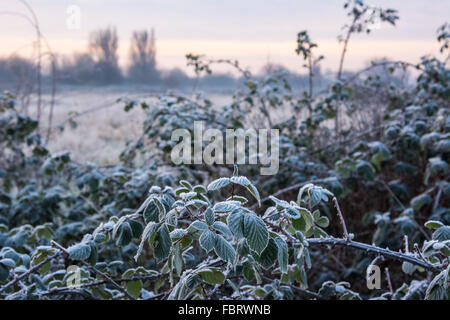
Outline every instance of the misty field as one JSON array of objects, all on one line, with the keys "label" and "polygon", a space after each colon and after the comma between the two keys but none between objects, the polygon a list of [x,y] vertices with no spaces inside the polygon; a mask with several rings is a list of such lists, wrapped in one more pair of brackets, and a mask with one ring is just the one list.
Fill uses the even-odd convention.
[{"label": "misty field", "polygon": [[[142,132],[142,119],[146,113],[140,108],[136,108],[131,112],[125,112],[123,103],[118,99],[134,99],[149,96],[148,92],[130,92],[126,87],[86,88],[62,88],[55,102],[55,107],[53,124],[55,129],[48,146],[52,153],[56,153],[70,150],[73,159],[82,162],[92,162],[102,165],[118,164],[119,160],[119,154],[125,147],[127,141],[138,138]],[[231,96],[224,94],[213,94],[211,98],[215,104],[225,104],[231,100]],[[142,100],[152,104],[157,98],[147,98]],[[43,96],[43,100],[47,102],[51,99],[48,94]],[[45,119],[42,126],[47,127]]]}]

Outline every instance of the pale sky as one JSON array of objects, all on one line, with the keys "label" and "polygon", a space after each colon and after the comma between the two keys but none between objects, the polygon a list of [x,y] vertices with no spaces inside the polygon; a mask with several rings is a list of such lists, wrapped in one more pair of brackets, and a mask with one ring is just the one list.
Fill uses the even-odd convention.
[{"label": "pale sky", "polygon": [[[162,68],[182,67],[186,71],[184,55],[189,52],[208,55],[213,58],[230,58],[240,60],[243,66],[248,66],[253,71],[257,71],[268,61],[282,64],[292,70],[301,70],[302,61],[294,52],[297,32],[306,29],[314,41],[320,45],[316,53],[326,55],[322,65],[324,69],[336,70],[339,61],[340,47],[337,39],[341,26],[348,20],[343,9],[343,0],[190,0],[28,0],[40,20],[41,29],[53,50],[65,54],[86,50],[89,32],[112,24],[118,29],[120,45],[119,52],[121,65],[126,66],[130,35],[134,30],[155,28],[157,40],[157,63]],[[345,68],[352,70],[362,67],[372,58],[386,57],[415,62],[424,54],[438,54],[438,46],[436,42],[436,30],[440,25],[449,20],[450,0],[370,0],[368,4],[399,10],[400,19],[396,27],[384,25],[369,35],[356,35],[351,42]],[[14,52],[27,55],[34,36],[33,30],[25,19],[15,16],[0,14],[0,56],[6,56]],[[67,7],[77,5],[81,12],[81,24],[79,30],[70,30],[67,26]],[[18,0],[0,0],[0,12],[27,12]]]}]

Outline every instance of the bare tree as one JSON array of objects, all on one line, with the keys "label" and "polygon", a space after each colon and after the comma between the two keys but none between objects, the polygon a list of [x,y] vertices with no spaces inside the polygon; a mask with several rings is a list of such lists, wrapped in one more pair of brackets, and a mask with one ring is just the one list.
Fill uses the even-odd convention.
[{"label": "bare tree", "polygon": [[157,83],[160,79],[160,75],[156,68],[156,50],[154,30],[152,29],[150,33],[146,30],[137,31],[133,31],[130,48],[130,58],[131,64],[128,70],[128,75],[132,81],[150,84]]},{"label": "bare tree", "polygon": [[96,61],[95,67],[98,80],[102,83],[115,83],[120,81],[122,77],[120,69],[118,65],[118,55],[117,53],[119,40],[118,39],[117,31],[115,27],[108,27],[106,28],[95,31],[90,34],[89,48]]}]

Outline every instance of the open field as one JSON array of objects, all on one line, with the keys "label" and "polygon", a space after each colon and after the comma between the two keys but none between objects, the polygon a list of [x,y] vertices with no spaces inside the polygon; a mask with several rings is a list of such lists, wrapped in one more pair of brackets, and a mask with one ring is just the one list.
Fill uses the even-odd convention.
[{"label": "open field", "polygon": [[[128,140],[137,138],[142,132],[142,124],[146,114],[139,106],[128,112],[123,111],[125,103],[121,101],[117,102],[118,99],[139,99],[150,94],[147,92],[125,87],[117,87],[63,88],[56,94],[53,123],[53,132],[49,141],[49,149],[54,152],[70,151],[73,159],[80,162],[92,162],[102,165],[116,164],[120,153]],[[231,102],[231,95],[223,94],[214,94],[209,96],[214,104],[222,105]],[[48,127],[47,108],[41,125],[44,131]],[[73,119],[77,126],[71,126],[69,119],[73,116],[75,112],[81,115]],[[157,98],[143,98],[150,105],[156,102]],[[49,106],[50,96],[46,93],[43,97],[44,102]],[[94,111],[84,114],[82,113],[94,109]],[[63,130],[57,129],[62,124]]]}]

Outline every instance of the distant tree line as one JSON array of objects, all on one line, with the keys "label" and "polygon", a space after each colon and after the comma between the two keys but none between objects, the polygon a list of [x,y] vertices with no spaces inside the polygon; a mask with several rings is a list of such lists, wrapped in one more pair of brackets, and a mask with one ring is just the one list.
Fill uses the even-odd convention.
[{"label": "distant tree line", "polygon": [[[116,27],[107,27],[90,33],[87,51],[82,53],[74,53],[69,56],[58,56],[56,65],[56,81],[61,84],[82,85],[107,85],[127,83],[172,88],[192,87],[196,85],[209,88],[213,87],[218,88],[234,89],[241,80],[228,74],[210,74],[197,78],[189,76],[179,68],[164,70],[158,68],[156,60],[156,42],[154,30],[141,30],[132,32],[129,51],[129,64],[127,68],[120,68],[118,56],[119,39]],[[16,55],[6,58],[0,58],[0,85],[18,93],[23,93],[26,97],[28,92],[33,92],[33,75],[37,72],[33,61]],[[262,76],[281,70],[288,74],[292,81],[301,87],[308,77],[290,72],[282,66],[267,64],[262,71]],[[44,80],[49,80],[50,75],[44,76]],[[316,73],[320,74],[320,68]]]}]

